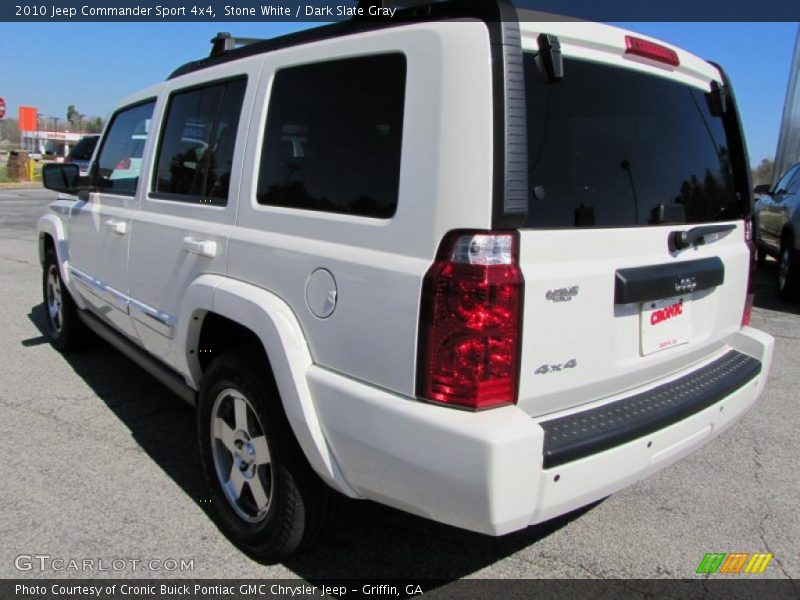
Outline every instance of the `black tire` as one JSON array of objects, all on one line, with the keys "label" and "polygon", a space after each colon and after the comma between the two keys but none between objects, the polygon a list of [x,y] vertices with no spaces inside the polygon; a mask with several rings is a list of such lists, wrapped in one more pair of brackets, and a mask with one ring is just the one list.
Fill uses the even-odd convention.
[{"label": "black tire", "polygon": [[[268,360],[261,348],[243,348],[221,355],[213,361],[204,377],[198,400],[198,432],[201,457],[211,494],[212,513],[220,530],[234,543],[258,561],[270,563],[277,562],[296,552],[310,548],[322,535],[331,521],[338,502],[337,494],[317,476],[309,464],[295,438],[284,412],[277,389],[268,369]],[[214,427],[217,418],[222,419],[233,433],[239,456],[235,455],[223,438],[231,434],[227,429],[222,437],[217,437]],[[231,500],[224,487],[238,477],[237,468],[247,480],[238,486],[238,496]],[[259,433],[263,433],[268,450],[269,464],[262,464],[254,447],[258,447]],[[246,411],[243,427],[239,427],[238,402],[245,399]],[[269,499],[259,513],[257,496]],[[245,462],[249,451],[252,463]],[[254,493],[260,486],[261,494]]]},{"label": "black tire", "polygon": [[776,280],[777,294],[780,299],[787,301],[797,300],[800,296],[800,253],[795,249],[794,240],[790,237],[785,237],[782,243],[780,255],[778,258],[778,271]]},{"label": "black tire", "polygon": [[52,346],[61,352],[68,352],[84,348],[90,333],[78,315],[76,306],[61,277],[58,260],[54,248],[49,248],[46,252],[43,267],[43,299],[45,314],[46,328],[45,333]]},{"label": "black tire", "polygon": [[756,252],[756,266],[761,269],[765,264],[768,256],[766,251],[759,247],[757,247]]}]

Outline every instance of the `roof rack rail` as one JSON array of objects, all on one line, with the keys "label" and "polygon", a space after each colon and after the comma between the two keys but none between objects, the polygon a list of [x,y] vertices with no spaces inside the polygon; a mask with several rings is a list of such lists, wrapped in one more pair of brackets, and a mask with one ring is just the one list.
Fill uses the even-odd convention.
[{"label": "roof rack rail", "polygon": [[528,174],[525,88],[519,16],[513,0],[359,0],[359,6],[398,7],[394,17],[390,20],[366,16],[300,31],[238,47],[245,40],[236,40],[229,34],[220,34],[213,41],[215,45],[211,56],[187,63],[175,70],[167,79],[172,79],[233,61],[304,44],[414,23],[460,19],[476,19],[484,22],[488,30],[493,67],[493,93],[497,108],[493,111],[494,123],[494,167],[492,228],[497,229],[520,228],[528,215]]},{"label": "roof rack rail", "polygon": [[219,32],[215,37],[211,39],[212,47],[209,57],[216,57],[237,47],[252,44],[258,42],[265,41],[260,38],[246,38],[234,37],[228,32]]}]

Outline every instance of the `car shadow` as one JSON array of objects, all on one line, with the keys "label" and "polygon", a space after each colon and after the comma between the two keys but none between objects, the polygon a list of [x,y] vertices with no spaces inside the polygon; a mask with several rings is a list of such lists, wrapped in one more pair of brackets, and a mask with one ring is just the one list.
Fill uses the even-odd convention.
[{"label": "car shadow", "polygon": [[[490,537],[461,530],[367,501],[348,500],[343,497],[337,519],[326,539],[316,547],[284,562],[284,566],[312,584],[341,579],[391,579],[436,580],[438,585],[472,574],[550,535],[593,507],[598,503],[545,523],[502,537]],[[208,493],[200,462],[196,438],[194,410],[119,352],[98,338],[85,352],[65,354],[64,359],[130,431],[133,438],[155,463],[210,517]],[[40,344],[44,338],[46,318],[43,306],[35,306],[27,316],[44,336],[20,342],[26,347]]]},{"label": "car shadow", "polygon": [[778,267],[778,262],[770,258],[761,266],[756,269],[753,282],[754,300],[754,306],[760,308],[769,310],[794,314],[800,314],[800,302],[787,302],[778,298],[776,290],[776,283]]}]

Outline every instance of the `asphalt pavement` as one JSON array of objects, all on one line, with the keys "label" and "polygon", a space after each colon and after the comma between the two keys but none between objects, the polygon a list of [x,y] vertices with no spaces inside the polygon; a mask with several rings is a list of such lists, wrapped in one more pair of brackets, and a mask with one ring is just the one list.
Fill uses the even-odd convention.
[{"label": "asphalt pavement", "polygon": [[[219,533],[208,515],[208,496],[198,459],[193,411],[111,347],[99,344],[89,351],[64,357],[50,347],[42,335],[41,273],[37,255],[35,223],[53,195],[40,189],[0,190],[0,519],[0,578],[37,577],[145,576],[250,578],[297,577],[313,581],[347,577],[401,578],[617,578],[692,577],[705,552],[770,552],[775,556],[762,577],[800,578],[800,468],[800,408],[797,397],[800,380],[800,304],[784,304],[774,297],[775,262],[759,270],[753,325],[776,336],[775,360],[765,393],[756,407],[738,423],[694,455],[586,510],[505,537],[491,538],[458,530],[370,503],[348,502],[329,539],[316,549],[279,565],[262,565],[251,560]],[[143,571],[141,566],[97,573],[100,563],[109,567],[114,560],[162,561]],[[53,559],[92,561],[95,570],[53,570]],[[192,570],[171,570],[171,560],[191,562]]]}]

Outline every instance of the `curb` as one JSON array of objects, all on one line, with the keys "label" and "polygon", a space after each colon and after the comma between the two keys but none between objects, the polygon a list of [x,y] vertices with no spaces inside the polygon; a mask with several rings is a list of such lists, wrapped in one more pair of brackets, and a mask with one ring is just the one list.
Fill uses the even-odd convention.
[{"label": "curb", "polygon": [[10,182],[6,183],[0,183],[0,190],[27,189],[43,189],[41,182]]}]

